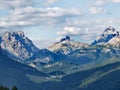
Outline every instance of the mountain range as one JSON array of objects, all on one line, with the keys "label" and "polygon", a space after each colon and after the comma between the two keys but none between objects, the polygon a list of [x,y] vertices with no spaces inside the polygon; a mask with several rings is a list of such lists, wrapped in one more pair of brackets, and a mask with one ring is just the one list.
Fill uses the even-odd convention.
[{"label": "mountain range", "polygon": [[[0,70],[1,74],[0,77],[0,81],[2,81],[3,85],[8,85],[6,86],[11,87],[15,85],[21,90],[34,90],[32,89],[39,90],[92,90],[119,90],[118,83],[120,80],[118,76],[120,68],[119,69],[120,61],[120,37],[119,32],[112,27],[110,26],[104,30],[102,34],[101,34],[90,44],[79,42],[73,40],[72,41],[70,36],[67,36],[59,41],[53,44],[49,47],[44,49],[41,49],[37,48],[29,38],[25,36],[24,32],[20,31],[12,32],[6,32],[0,39],[0,65],[1,69]],[[109,86],[109,84],[111,84],[114,86]],[[118,77],[118,80],[116,80],[116,77]],[[99,85],[103,85],[100,88]],[[109,77],[113,77],[112,79]],[[113,81],[108,81],[111,80]]]},{"label": "mountain range", "polygon": [[7,32],[2,36],[0,42],[1,40],[0,46],[1,44],[1,49],[5,51],[8,56],[14,59],[19,60],[19,61],[24,63],[27,62],[39,62],[48,63],[53,61],[53,62],[61,60],[69,61],[73,62],[86,63],[91,62],[91,61],[100,59],[102,54],[110,56],[119,56],[120,38],[119,32],[114,29],[115,28],[109,27],[104,30],[104,32],[100,35],[99,35],[95,41],[93,41],[91,45],[84,43],[79,42],[72,40],[71,40],[69,36],[67,36],[64,38],[63,38],[58,42],[53,44],[49,47],[45,49],[41,49],[41,50],[36,47],[29,38],[25,36],[24,32],[20,31],[16,32]]}]

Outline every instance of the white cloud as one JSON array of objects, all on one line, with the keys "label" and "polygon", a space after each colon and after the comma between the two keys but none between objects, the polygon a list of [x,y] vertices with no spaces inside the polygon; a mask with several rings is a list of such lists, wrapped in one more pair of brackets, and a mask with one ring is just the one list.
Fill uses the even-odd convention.
[{"label": "white cloud", "polygon": [[72,16],[80,15],[81,13],[81,11],[80,10],[75,8],[71,8],[71,10],[58,7],[48,8],[40,8],[26,7],[27,8],[22,8],[16,9],[11,13],[14,15],[19,15],[17,16],[22,15],[26,15],[30,14],[34,15],[32,16],[37,15],[41,17],[48,17],[53,18],[58,17],[69,16],[67,17]]},{"label": "white cloud", "polygon": [[11,11],[11,14],[7,17],[0,20],[0,28],[11,28],[20,27],[31,26],[44,25],[48,25],[59,24],[59,23],[61,24],[66,21],[66,18],[76,17],[80,15],[81,15],[81,11],[80,10],[75,8],[67,9],[62,8],[58,7],[48,8],[36,8],[29,6],[30,7],[25,7],[17,8]]},{"label": "white cloud", "polygon": [[59,0],[47,0],[46,3],[47,5],[57,2]]},{"label": "white cloud", "polygon": [[91,14],[102,14],[107,13],[107,10],[101,7],[91,7],[89,10]]},{"label": "white cloud", "polygon": [[36,1],[34,0],[1,0],[0,3],[0,9],[6,9],[4,8],[12,9],[22,7],[30,6],[34,5]]},{"label": "white cloud", "polygon": [[120,3],[120,0],[107,0],[107,2],[116,3]]},{"label": "white cloud", "polygon": [[101,6],[106,4],[111,3],[115,4],[120,3],[120,0],[95,0],[96,3],[93,5]]},{"label": "white cloud", "polygon": [[112,2],[116,3],[120,3],[120,0],[112,0]]},{"label": "white cloud", "polygon": [[103,5],[104,3],[104,1],[102,0],[97,0],[95,4],[98,5]]},{"label": "white cloud", "polygon": [[82,33],[80,29],[81,28],[73,27],[64,27],[63,30],[57,32],[57,35],[64,36],[68,35],[72,36],[76,36],[81,34]]}]

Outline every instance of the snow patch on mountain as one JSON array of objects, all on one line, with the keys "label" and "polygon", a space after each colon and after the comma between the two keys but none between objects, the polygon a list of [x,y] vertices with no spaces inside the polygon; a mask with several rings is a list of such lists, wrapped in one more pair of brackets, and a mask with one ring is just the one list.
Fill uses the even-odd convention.
[{"label": "snow patch on mountain", "polygon": [[113,46],[116,47],[120,47],[120,36],[113,38],[108,42],[108,44]]},{"label": "snow patch on mountain", "polygon": [[104,45],[108,42],[113,38],[119,36],[119,32],[114,29],[114,28],[110,26],[111,27],[106,28],[102,34],[98,36],[96,40],[91,44],[94,45],[103,45],[104,43]]}]

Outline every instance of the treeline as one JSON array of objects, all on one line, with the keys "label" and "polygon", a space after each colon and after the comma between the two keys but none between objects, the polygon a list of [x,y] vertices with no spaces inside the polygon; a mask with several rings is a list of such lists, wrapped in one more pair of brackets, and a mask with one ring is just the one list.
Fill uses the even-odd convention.
[{"label": "treeline", "polygon": [[[11,90],[9,88],[0,84],[0,90]],[[12,90],[18,90],[16,86],[14,86],[13,85]]]}]

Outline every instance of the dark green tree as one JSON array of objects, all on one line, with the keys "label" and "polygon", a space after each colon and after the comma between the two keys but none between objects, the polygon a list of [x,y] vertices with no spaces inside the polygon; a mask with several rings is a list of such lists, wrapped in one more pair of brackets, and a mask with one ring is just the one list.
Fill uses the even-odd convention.
[{"label": "dark green tree", "polygon": [[12,90],[18,90],[16,86],[13,86]]},{"label": "dark green tree", "polygon": [[8,90],[10,89],[0,84],[0,90]]}]

